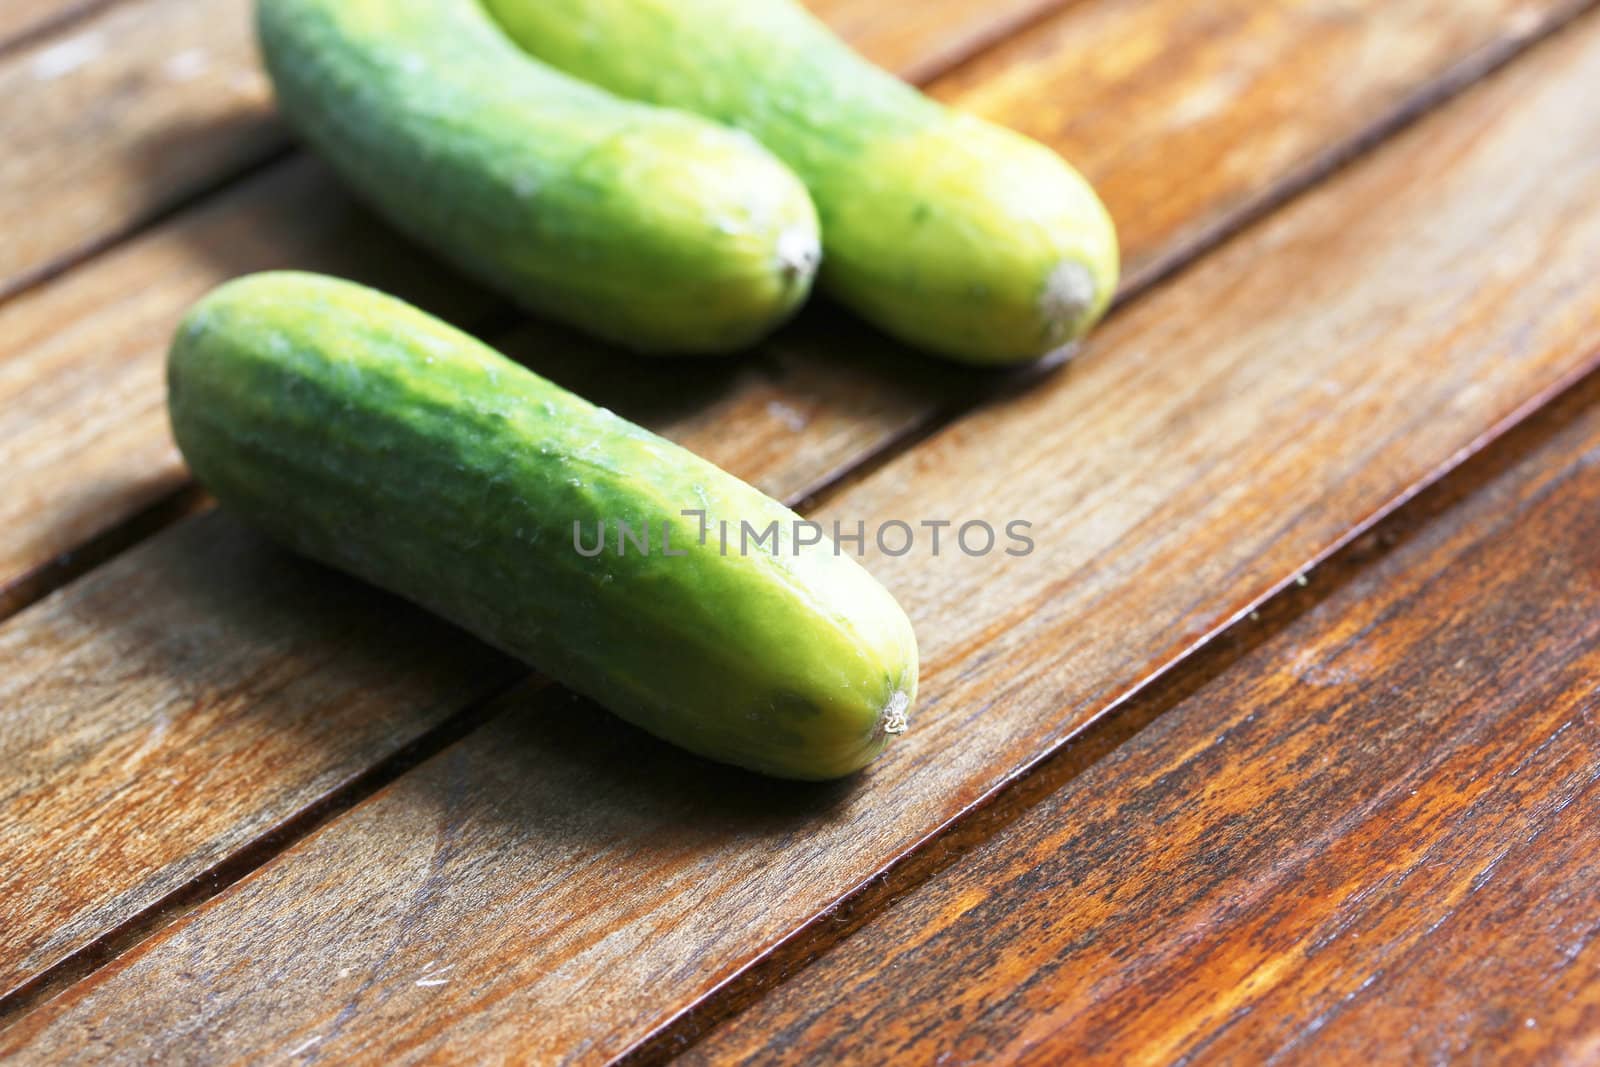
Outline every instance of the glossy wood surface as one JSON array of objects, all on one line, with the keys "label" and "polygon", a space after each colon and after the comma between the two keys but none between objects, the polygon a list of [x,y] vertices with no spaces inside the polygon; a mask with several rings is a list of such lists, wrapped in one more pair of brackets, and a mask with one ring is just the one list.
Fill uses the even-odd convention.
[{"label": "glossy wood surface", "polygon": [[[949,101],[1032,133],[1082,165],[1118,216],[1130,268],[1122,306],[1070,366],[999,377],[933,365],[822,305],[743,360],[691,366],[635,360],[522,316],[387,232],[281,132],[251,54],[245,0],[26,1],[0,14],[0,232],[0,766],[0,1054],[20,1061],[535,1060],[971,1057],[985,1041],[1019,1059],[1416,1055],[1582,1057],[1595,1045],[1588,738],[1593,673],[1593,382],[1563,393],[1600,359],[1600,117],[1581,104],[1600,79],[1600,25],[1577,1],[931,0],[916,11],[868,0],[817,0],[815,8],[867,53]],[[1034,552],[984,555],[868,552],[868,564],[908,606],[924,645],[923,695],[909,735],[863,778],[829,787],[789,786],[710,766],[654,742],[413,607],[286,555],[221,513],[188,481],[165,430],[160,354],[182,308],[224,277],[273,265],[323,269],[380,284],[471,328],[536,368],[833,523],[1029,520]],[[1391,510],[1404,544],[1340,549]]]},{"label": "glossy wood surface", "polygon": [[[914,730],[862,783],[825,790],[782,787],[694,763],[550,689],[524,688],[498,701],[493,721],[20,1021],[6,1038],[36,1057],[102,1041],[136,1041],[152,1055],[257,1056],[310,1042],[327,1055],[615,1054],[624,1051],[1060,742],[1124,692],[1281,584],[1590,361],[1595,321],[1600,176],[1586,152],[1600,128],[1569,99],[1600,70],[1600,30],[1590,19],[1495,77],[1119,315],[1075,366],[1032,390],[994,403],[831,496],[819,516],[872,522],[898,515],[1073,516],[1027,560],[874,558],[871,564],[910,608],[924,638],[926,695]],[[1519,300],[1500,299],[1498,277],[1519,278]],[[203,995],[207,1032],[183,1025]],[[1502,251],[1493,259],[1466,254],[1486,240]],[[985,477],[1002,455],[1011,479]],[[1286,294],[1281,277],[1307,279]]]}]

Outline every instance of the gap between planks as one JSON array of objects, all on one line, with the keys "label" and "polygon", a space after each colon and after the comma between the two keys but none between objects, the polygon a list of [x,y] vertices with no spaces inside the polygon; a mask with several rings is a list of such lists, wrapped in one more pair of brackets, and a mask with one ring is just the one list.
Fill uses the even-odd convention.
[{"label": "gap between planks", "polygon": [[254,157],[246,160],[202,183],[126,226],[115,228],[86,241],[48,261],[25,271],[0,285],[0,306],[70,272],[76,268],[198,208],[252,177],[272,169],[299,154],[297,147],[288,141],[280,141]]},{"label": "gap between planks", "polygon": [[0,57],[41,42],[123,1],[121,0],[79,0],[49,14],[27,15],[20,24],[0,31],[8,36],[0,36]]}]

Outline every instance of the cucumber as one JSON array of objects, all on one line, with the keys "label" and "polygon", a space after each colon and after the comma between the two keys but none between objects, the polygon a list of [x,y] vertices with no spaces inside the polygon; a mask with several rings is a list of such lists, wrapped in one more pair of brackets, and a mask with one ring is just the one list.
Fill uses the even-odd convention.
[{"label": "cucumber", "polygon": [[943,107],[861,58],[793,0],[483,0],[510,35],[533,55],[561,69],[632,98],[691,110],[747,130],[796,170],[809,186],[821,216],[825,257],[820,281],[837,298],[898,338],[959,360],[980,364],[1030,361],[1078,337],[1103,315],[1118,282],[1118,248],[1112,221],[1089,185],[1051,150],[1014,132]]},{"label": "cucumber", "polygon": [[[826,779],[848,775],[867,764],[904,725],[917,683],[917,649],[910,623],[894,599],[860,565],[827,542],[797,549],[794,512],[693,454],[548,382],[457,330],[396,299],[348,282],[300,273],[268,273],[229,282],[197,304],[180,327],[168,358],[169,414],[178,445],[197,478],[223,503],[294,549],[422,604],[663,738],[715,759],[785,778]],[[780,551],[723,549],[721,522],[780,525]],[[619,520],[634,534],[594,556],[600,524]],[[702,540],[700,518],[683,518],[684,510],[704,511],[710,534]],[[652,550],[641,552],[638,533],[649,528]]]},{"label": "cucumber", "polygon": [[257,33],[282,112],[293,127],[393,224],[525,306],[642,352],[710,354],[743,348],[775,328],[806,299],[820,254],[817,214],[800,180],[750,137],[691,114],[626,101],[547,67],[515,47],[475,0],[259,0]]}]

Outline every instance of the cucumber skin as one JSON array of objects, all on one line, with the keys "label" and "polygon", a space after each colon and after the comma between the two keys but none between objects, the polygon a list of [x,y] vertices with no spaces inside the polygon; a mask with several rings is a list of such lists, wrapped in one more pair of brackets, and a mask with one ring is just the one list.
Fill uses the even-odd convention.
[{"label": "cucumber skin", "polygon": [[257,34],[282,112],[293,127],[393,224],[528,308],[568,322],[637,351],[709,355],[748,347],[785,321],[807,298],[821,253],[816,212],[801,181],[753,139],[697,116],[622,100],[545,66],[515,47],[475,0],[258,0]]},{"label": "cucumber skin", "polygon": [[[715,535],[699,546],[685,507],[756,525],[796,520],[789,509],[702,459],[560,388],[414,307],[355,284],[308,274],[269,272],[229,282],[198,303],[179,328],[168,360],[169,410],[174,436],[195,475],[220,501],[294,549],[413,600],[542,670],[647,730],[703,755],[780,777],[821,780],[849,775],[874,759],[916,695],[916,640],[902,608],[863,568],[825,543],[796,555],[721,555]],[[574,550],[572,522],[582,520],[591,548],[596,520],[622,518],[634,528],[671,519],[675,557],[606,554],[589,560]]]},{"label": "cucumber skin", "polygon": [[966,362],[1005,364],[1032,360],[1081,336],[1105,313],[1116,287],[1120,259],[1114,225],[1092,188],[1056,154],[1037,142],[983,120],[948,110],[855,54],[815,17],[791,0],[484,0],[490,12],[522,47],[551,65],[632,98],[691,110],[750,131],[805,179],[821,214],[825,257],[821,277],[823,287],[892,334],[923,348]]}]

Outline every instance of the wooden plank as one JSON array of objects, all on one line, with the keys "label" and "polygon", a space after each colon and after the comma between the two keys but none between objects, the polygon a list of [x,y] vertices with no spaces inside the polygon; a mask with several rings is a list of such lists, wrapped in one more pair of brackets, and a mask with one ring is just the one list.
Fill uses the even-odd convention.
[{"label": "wooden plank", "polygon": [[1027,558],[870,554],[870,563],[908,607],[923,639],[925,691],[909,733],[861,780],[822,788],[773,783],[695,761],[554,690],[520,691],[496,702],[500,717],[14,1024],[0,1048],[28,1063],[74,1048],[119,1047],[150,1059],[307,1053],[380,1059],[469,1058],[491,1048],[510,1059],[601,1058],[624,1051],[927,839],[1158,671],[1470,449],[1529,402],[1588,365],[1600,311],[1600,170],[1587,148],[1600,133],[1600,116],[1573,103],[1600,73],[1600,21],[1590,20],[1210,257],[1206,266],[1119,314],[1079,364],[1031,393],[989,407],[839,494],[818,516],[823,520],[1034,519],[1037,550]]},{"label": "wooden plank", "polygon": [[[1068,124],[1035,127],[1094,178],[1118,214],[1130,271],[1145,279],[1161,273],[1212,236],[1281,197],[1287,184],[1388,127],[1462,75],[1570,14],[1573,0],[1362,0],[1361,13],[1330,33],[1328,16],[1312,5],[1234,0],[1211,6],[1216,28],[1197,45],[1186,0],[1083,0],[1028,35],[1003,92],[964,69],[934,91],[1006,123],[1038,124],[1042,99],[1067,101],[1060,109],[1097,119],[1093,131]],[[209,204],[0,307],[0,466],[12,472],[0,510],[0,616],[29,602],[75,570],[61,555],[115,534],[121,524],[182,483],[184,477],[168,440],[158,384],[166,331],[198,293],[236,273],[289,264],[374,280],[441,272],[388,242],[371,257],[361,253],[374,228],[326,178],[305,184],[269,175],[236,192],[220,211]],[[972,378],[956,376],[954,390],[936,383],[908,400],[907,387],[934,373],[900,353],[867,362],[840,417],[866,419],[858,433],[834,439],[834,468],[904,433],[978,387]],[[837,316],[812,313],[780,345],[798,361],[838,368],[837,349],[853,354],[874,347],[858,327],[836,342]],[[741,365],[694,369],[692,395],[662,402],[679,405],[735,388],[715,378],[748,376]],[[1253,56],[1252,77],[1242,80],[1225,59],[1236,52]],[[74,319],[61,309],[119,308],[117,314]],[[1182,148],[1163,160],[1152,154],[1177,131]],[[1226,105],[1197,116],[1192,99],[1225,99]],[[791,456],[814,445],[804,436],[788,447]],[[630,377],[641,363],[611,360]],[[1045,87],[1038,96],[1021,89],[1028,78]],[[118,397],[117,418],[106,415],[106,397]],[[874,37],[886,52],[906,45]],[[798,406],[778,402],[780,417]],[[1071,31],[1081,20],[1093,33]]]},{"label": "wooden plank", "polygon": [[1583,1062],[1593,1059],[1600,1022],[1600,601],[1593,546],[1600,537],[1600,380],[1589,381],[1577,416],[1555,419],[1544,440],[1374,564],[1361,566],[1327,599],[1032,810],[693,1050],[689,1062],[963,1062],[980,1053],[985,1062]]}]

